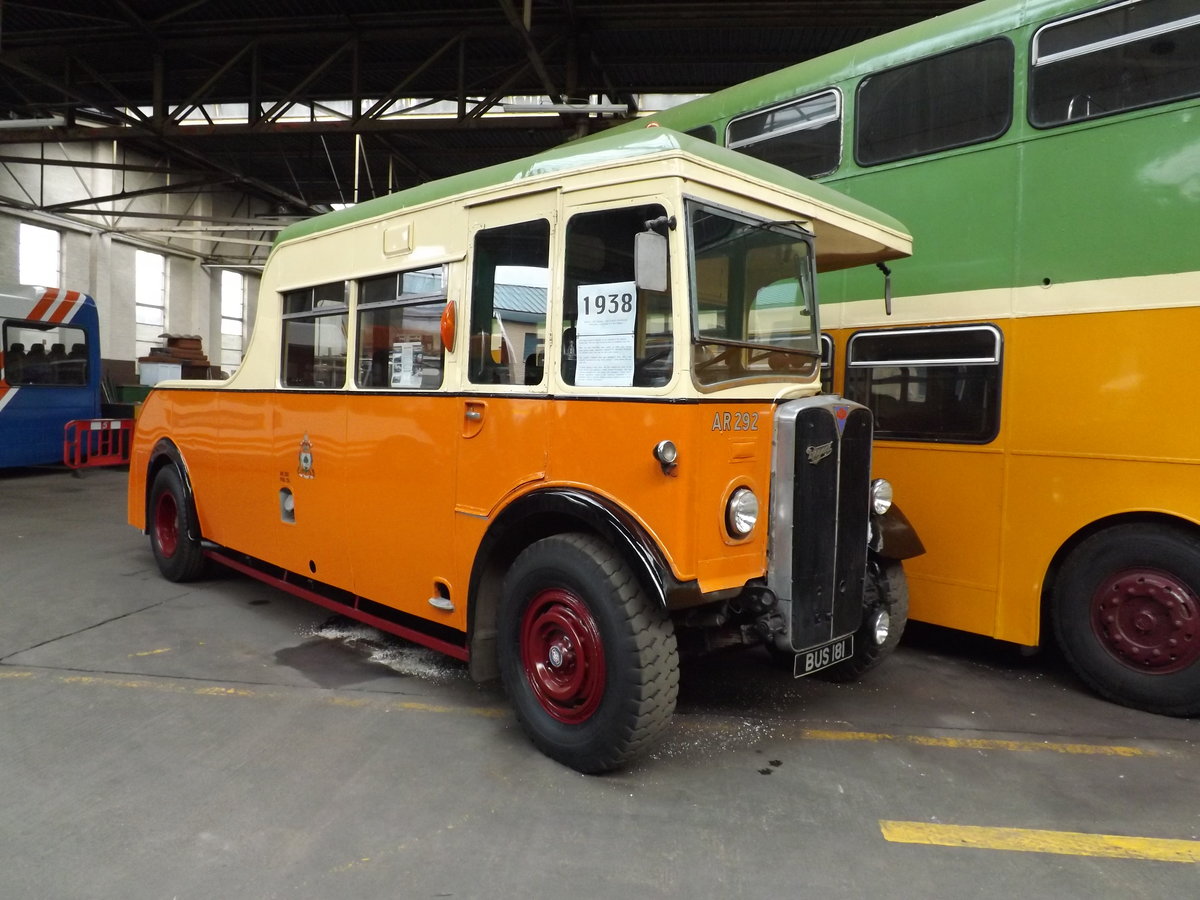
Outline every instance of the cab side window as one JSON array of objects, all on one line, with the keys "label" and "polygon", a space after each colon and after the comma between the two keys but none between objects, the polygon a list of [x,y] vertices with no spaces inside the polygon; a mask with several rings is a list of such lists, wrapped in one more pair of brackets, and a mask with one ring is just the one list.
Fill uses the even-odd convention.
[{"label": "cab side window", "polygon": [[335,282],[283,293],[283,364],[282,379],[285,386],[303,388],[342,388],[346,381],[348,310],[348,283]]},{"label": "cab side window", "polygon": [[657,204],[573,215],[567,228],[561,372],[565,383],[588,387],[656,387],[669,383],[673,372],[673,340],[671,294],[639,289],[635,283],[634,248],[636,235],[647,230],[647,222],[664,219],[667,211]]},{"label": "cab side window", "polygon": [[359,281],[357,359],[356,383],[361,387],[383,389],[435,389],[441,385],[445,350],[441,340],[440,321],[447,302],[445,287],[445,267],[438,266],[414,271],[393,273]]},{"label": "cab side window", "polygon": [[470,344],[468,362],[468,379],[475,384],[535,385],[543,381],[546,310],[549,270],[550,223],[544,219],[479,231],[475,239],[471,297]]}]

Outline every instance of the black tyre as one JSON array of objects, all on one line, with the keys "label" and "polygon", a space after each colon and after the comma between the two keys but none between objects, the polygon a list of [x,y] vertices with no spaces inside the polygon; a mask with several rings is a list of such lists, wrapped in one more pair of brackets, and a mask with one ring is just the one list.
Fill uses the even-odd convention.
[{"label": "black tyre", "polygon": [[159,470],[153,479],[150,498],[148,527],[151,547],[162,575],[172,582],[183,582],[197,579],[203,571],[205,561],[200,539],[199,529],[190,495],[178,470],[172,465],[166,465]]},{"label": "black tyre", "polygon": [[1101,696],[1121,704],[1166,715],[1189,716],[1200,714],[1200,540],[1191,535],[1162,526],[1132,524],[1115,527],[1087,538],[1069,555],[1054,584],[1051,607],[1055,634],[1065,657],[1081,679]]},{"label": "black tyre", "polygon": [[678,653],[672,622],[648,598],[631,570],[609,546],[591,535],[567,534],[542,539],[519,554],[505,578],[498,620],[498,651],[501,676],[520,723],[536,746],[548,756],[583,773],[599,773],[621,766],[653,742],[667,726],[674,711],[678,689]]},{"label": "black tyre", "polygon": [[[881,560],[878,565],[869,565],[864,590],[864,619],[854,638],[854,653],[847,659],[812,676],[834,682],[848,682],[857,680],[880,663],[898,647],[908,618],[909,598],[907,582],[901,562]],[[876,619],[880,611],[887,611],[887,635],[881,644],[876,638]]]}]

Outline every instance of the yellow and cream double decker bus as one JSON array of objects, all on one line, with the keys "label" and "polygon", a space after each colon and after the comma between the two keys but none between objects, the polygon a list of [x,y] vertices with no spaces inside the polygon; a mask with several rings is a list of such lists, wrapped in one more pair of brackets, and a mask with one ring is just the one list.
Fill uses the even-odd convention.
[{"label": "yellow and cream double decker bus", "polygon": [[900,257],[911,251],[909,234],[889,217],[766,163],[661,129],[609,138],[426,185],[297,224],[281,234],[265,266],[254,332],[239,372],[223,384],[172,382],[154,389],[141,412],[130,471],[128,519],[147,533],[162,573],[171,580],[193,579],[211,559],[374,626],[466,660],[475,679],[501,678],[523,728],[544,753],[586,773],[618,767],[654,739],[674,712],[680,637],[700,645],[762,644],[801,674],[857,678],[895,647],[908,612],[901,560],[921,550],[882,481],[871,481],[872,416],[865,407],[820,393],[816,272]]}]

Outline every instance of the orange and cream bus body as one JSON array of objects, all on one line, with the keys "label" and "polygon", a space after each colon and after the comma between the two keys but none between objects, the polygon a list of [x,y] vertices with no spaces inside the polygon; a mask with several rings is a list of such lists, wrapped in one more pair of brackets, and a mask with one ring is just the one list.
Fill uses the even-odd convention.
[{"label": "orange and cream bus body", "polygon": [[131,464],[128,519],[146,533],[165,577],[186,581],[213,559],[373,625],[468,661],[474,678],[501,677],[523,726],[542,751],[584,772],[613,768],[641,749],[670,720],[677,689],[678,641],[763,643],[800,675],[819,670],[850,678],[873,666],[896,644],[906,616],[907,596],[899,560],[920,551],[883,482],[870,481],[871,415],[866,408],[820,392],[815,272],[904,256],[911,239],[894,220],[780,169],[664,130],[605,140],[430,184],[298,224],[281,234],[264,269],[256,324],[241,368],[227,382],[160,384],[143,406]]}]

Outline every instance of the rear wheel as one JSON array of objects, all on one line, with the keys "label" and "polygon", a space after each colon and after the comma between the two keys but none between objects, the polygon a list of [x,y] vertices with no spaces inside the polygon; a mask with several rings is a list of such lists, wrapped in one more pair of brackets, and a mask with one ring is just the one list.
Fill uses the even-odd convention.
[{"label": "rear wheel", "polygon": [[505,579],[499,617],[499,659],[502,679],[521,725],[538,748],[552,758],[585,774],[617,769],[661,735],[673,715],[678,689],[678,655],[672,623],[648,598],[630,569],[610,547],[588,534],[566,534],[540,540],[519,554]]},{"label": "rear wheel", "polygon": [[869,565],[864,588],[864,620],[854,637],[854,651],[849,659],[816,673],[813,677],[835,682],[853,682],[881,663],[898,646],[908,618],[909,598],[907,582],[900,562],[881,560],[878,565]]},{"label": "rear wheel", "polygon": [[1070,554],[1055,582],[1052,600],[1054,631],[1064,654],[1081,679],[1100,695],[1121,704],[1167,715],[1187,716],[1200,714],[1200,540],[1179,530],[1153,525],[1122,525],[1091,536]]},{"label": "rear wheel", "polygon": [[166,465],[157,472],[152,483],[148,523],[151,546],[161,573],[170,581],[179,582],[194,580],[201,574],[204,566],[204,558],[191,497],[177,469],[172,465]]}]

